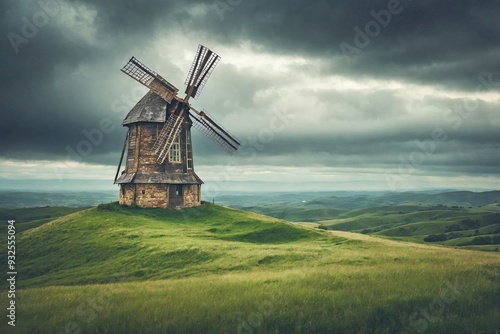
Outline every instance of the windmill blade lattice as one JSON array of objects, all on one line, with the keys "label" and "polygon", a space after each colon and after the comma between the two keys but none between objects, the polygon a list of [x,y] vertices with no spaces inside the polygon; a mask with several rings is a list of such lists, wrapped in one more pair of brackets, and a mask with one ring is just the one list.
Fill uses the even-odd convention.
[{"label": "windmill blade lattice", "polygon": [[183,117],[174,114],[170,114],[169,118],[160,132],[158,138],[153,147],[153,149],[157,155],[157,163],[163,163],[167,156],[174,141],[179,134],[181,130],[182,120],[183,122]]},{"label": "windmill blade lattice", "polygon": [[192,116],[193,122],[193,126],[210,139],[220,146],[224,151],[230,155],[232,155],[238,148],[241,145],[237,139],[228,132],[228,131],[218,124],[204,112],[200,113],[197,113],[190,111],[190,116]]},{"label": "windmill blade lattice", "polygon": [[149,68],[134,57],[133,56],[121,70],[123,72],[142,84],[147,87],[170,103],[177,95],[178,89],[173,85],[158,74],[154,71]]},{"label": "windmill blade lattice", "polygon": [[187,85],[185,93],[188,94],[187,98],[192,97],[196,99],[201,93],[208,79],[213,71],[220,60],[220,56],[210,50],[203,45],[199,45],[198,50],[186,79],[185,84]]}]

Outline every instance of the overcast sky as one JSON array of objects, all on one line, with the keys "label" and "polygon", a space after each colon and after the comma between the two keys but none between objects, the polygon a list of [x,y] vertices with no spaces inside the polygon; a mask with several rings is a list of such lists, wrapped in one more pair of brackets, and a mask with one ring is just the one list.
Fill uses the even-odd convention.
[{"label": "overcast sky", "polygon": [[71,0],[13,1],[0,2],[0,76],[1,121],[0,126],[0,179],[89,179],[112,183],[126,131],[120,122],[147,90],[119,70],[134,55],[183,91],[185,78],[199,43],[209,47],[222,58],[198,100],[190,101],[195,108],[207,111],[245,144],[232,158],[194,130],[195,170],[207,182],[206,191],[221,189],[245,190],[246,181],[271,182],[267,190],[276,190],[283,181],[283,189],[331,190],[346,189],[390,191],[419,188],[500,188],[500,5],[498,1],[415,0],[361,1],[277,0],[165,1]]}]

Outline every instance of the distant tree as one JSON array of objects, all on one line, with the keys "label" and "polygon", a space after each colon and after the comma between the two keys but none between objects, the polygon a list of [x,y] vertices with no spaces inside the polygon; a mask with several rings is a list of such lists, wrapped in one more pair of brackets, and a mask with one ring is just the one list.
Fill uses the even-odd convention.
[{"label": "distant tree", "polygon": [[480,227],[480,225],[479,221],[470,219],[471,218],[466,218],[461,221],[461,224],[469,229],[475,229],[479,227]]},{"label": "distant tree", "polygon": [[488,236],[482,236],[478,237],[475,237],[471,242],[472,245],[487,245],[492,244],[492,238]]},{"label": "distant tree", "polygon": [[451,224],[453,225],[446,226],[445,231],[445,232],[449,232],[458,231],[462,230],[462,227],[458,224]]},{"label": "distant tree", "polygon": [[454,239],[458,238],[463,237],[463,234],[461,233],[453,232],[447,235],[447,240]]},{"label": "distant tree", "polygon": [[438,235],[429,235],[423,239],[425,240],[423,241],[430,242],[436,242],[445,241],[447,240],[447,236],[444,234],[440,234]]}]

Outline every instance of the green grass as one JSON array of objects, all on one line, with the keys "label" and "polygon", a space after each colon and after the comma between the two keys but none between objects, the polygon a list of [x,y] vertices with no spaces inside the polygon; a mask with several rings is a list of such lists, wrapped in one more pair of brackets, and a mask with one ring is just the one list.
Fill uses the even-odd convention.
[{"label": "green grass", "polygon": [[[253,213],[207,204],[196,208],[177,210],[123,208],[114,203],[71,214],[18,235],[18,258],[17,327],[7,332],[5,319],[0,325],[2,333],[355,333],[495,333],[500,327],[499,254],[417,244],[340,231],[322,231],[303,224],[293,224]],[[1,306],[6,304],[6,293],[1,293]]]},{"label": "green grass", "polygon": [[[469,243],[475,243],[474,238],[485,237],[490,238],[500,233],[500,207],[497,203],[477,208],[466,208],[437,206],[427,207],[415,205],[402,205],[360,209],[342,213],[337,218],[318,222],[325,228],[342,231],[350,231],[367,234],[392,237],[398,240],[406,240],[414,242],[421,242],[428,241],[430,236],[440,236],[444,239],[436,242],[451,246],[470,246]],[[492,247],[487,246],[483,250],[495,250],[499,245]]]},{"label": "green grass", "polygon": [[[209,204],[185,210],[141,209],[122,208],[116,204],[110,204],[72,214],[23,233],[18,237],[19,267],[23,268],[23,280],[18,283],[20,287],[35,285],[60,285],[106,283],[111,275],[118,271],[126,271],[131,279],[144,280],[172,278],[245,269],[252,270],[257,262],[268,255],[280,255],[295,258],[305,258],[310,255],[298,246],[302,242],[326,237],[322,233],[305,229],[272,218]],[[262,246],[267,244],[284,246],[270,251]],[[242,257],[241,250],[244,244],[249,254]]]},{"label": "green grass", "polygon": [[[346,210],[341,210],[328,208],[321,204],[312,204],[308,203],[307,205],[278,205],[274,204],[250,207],[251,211],[289,221],[298,222],[304,221],[309,222],[314,222],[329,219],[337,216]],[[247,209],[243,207],[242,209]]]},{"label": "green grass", "polygon": [[5,208],[0,208],[0,220],[2,223],[0,226],[0,237],[5,237],[7,232],[7,221],[12,219],[16,221],[16,228],[18,233],[32,228],[40,226],[57,218],[68,214],[86,209],[85,207],[58,207],[44,206],[46,207],[24,208],[11,209]]}]

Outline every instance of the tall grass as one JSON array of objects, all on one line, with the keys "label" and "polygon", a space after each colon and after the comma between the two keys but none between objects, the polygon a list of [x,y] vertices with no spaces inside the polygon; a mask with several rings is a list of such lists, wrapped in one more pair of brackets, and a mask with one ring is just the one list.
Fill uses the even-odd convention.
[{"label": "tall grass", "polygon": [[[241,211],[210,205],[179,211],[128,209],[110,205],[69,215],[20,236],[18,307],[16,333],[424,333],[493,333],[500,328],[499,257],[497,253],[487,253],[399,242],[344,232],[320,231]],[[2,334],[8,330],[5,321],[0,324]]]}]

